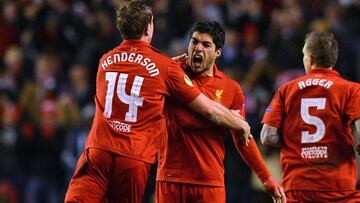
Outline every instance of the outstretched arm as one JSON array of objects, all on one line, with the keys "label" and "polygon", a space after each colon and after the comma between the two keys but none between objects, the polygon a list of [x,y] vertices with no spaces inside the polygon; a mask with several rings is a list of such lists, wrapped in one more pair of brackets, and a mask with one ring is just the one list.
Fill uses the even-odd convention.
[{"label": "outstretched arm", "polygon": [[286,200],[285,195],[283,189],[272,177],[270,171],[269,171],[254,139],[250,139],[248,147],[245,147],[242,143],[238,141],[238,136],[234,136],[235,132],[232,132],[235,145],[239,153],[244,161],[253,171],[257,176],[263,185],[266,192],[273,198],[274,202],[284,203]]},{"label": "outstretched arm", "polygon": [[193,110],[199,113],[211,121],[217,124],[234,130],[238,132],[237,134],[242,138],[243,143],[247,144],[249,140],[250,134],[250,127],[246,121],[240,117],[233,113],[227,108],[216,102],[210,99],[203,94],[200,94],[194,101],[189,104],[189,107]]},{"label": "outstretched arm", "polygon": [[357,118],[351,126],[352,130],[352,133],[354,137],[357,141],[356,150],[360,156],[360,118]]},{"label": "outstretched arm", "polygon": [[262,128],[260,136],[262,144],[272,146],[281,147],[282,143],[281,139],[281,135],[278,133],[278,129],[277,128],[267,124],[264,124]]}]

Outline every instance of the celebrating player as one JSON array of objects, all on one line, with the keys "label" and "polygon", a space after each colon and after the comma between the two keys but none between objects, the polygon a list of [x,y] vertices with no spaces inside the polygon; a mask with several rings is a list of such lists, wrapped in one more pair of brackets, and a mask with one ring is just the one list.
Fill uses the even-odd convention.
[{"label": "celebrating player", "polygon": [[357,138],[360,134],[360,85],[341,78],[337,71],[333,70],[338,54],[337,42],[331,33],[313,32],[306,36],[303,51],[303,61],[306,75],[293,80],[279,88],[265,114],[263,120],[264,125],[261,134],[261,140],[263,144],[281,146],[281,163],[283,171],[283,184],[288,202],[360,202],[360,193],[355,190],[357,177],[357,170],[353,146],[354,140],[351,134],[351,126]]},{"label": "celebrating player", "polygon": [[241,140],[247,142],[250,129],[246,121],[236,116],[228,109],[204,96],[199,90],[195,88],[191,81],[174,61],[162,55],[150,45],[153,33],[153,17],[151,9],[144,1],[139,0],[123,1],[116,13],[117,26],[124,41],[117,47],[105,54],[100,60],[96,82],[96,94],[95,98],[96,110],[92,127],[86,142],[86,148],[79,160],[67,192],[65,202],[84,202],[89,203],[94,202],[99,203],[105,201],[127,203],[141,203],[151,163],[154,163],[156,150],[163,141],[166,130],[165,119],[163,111],[165,96],[172,96],[178,100],[214,122],[237,130]]},{"label": "celebrating player", "polygon": [[[156,203],[190,203],[195,202],[204,203],[208,202],[219,203],[225,203],[224,170],[223,164],[225,151],[224,146],[224,139],[227,129],[212,123],[190,110],[187,106],[183,105],[176,100],[169,100],[166,105],[167,111],[168,138],[163,148],[159,150],[159,161],[157,177],[156,192]],[[243,106],[244,100],[244,96],[239,84],[220,71],[215,64],[215,60],[220,57],[225,38],[225,32],[218,22],[201,22],[195,24],[190,35],[191,36],[188,47],[188,60],[181,63],[182,67],[189,76],[193,84],[200,89],[207,96],[213,100],[231,109],[239,110],[244,117],[245,112]],[[257,175],[263,184],[266,190],[277,202],[281,202],[285,201],[282,189],[272,178],[262,158],[254,139],[250,139],[249,146],[247,147],[239,141],[237,133],[233,131],[233,136],[237,149],[244,160],[253,170]]]}]

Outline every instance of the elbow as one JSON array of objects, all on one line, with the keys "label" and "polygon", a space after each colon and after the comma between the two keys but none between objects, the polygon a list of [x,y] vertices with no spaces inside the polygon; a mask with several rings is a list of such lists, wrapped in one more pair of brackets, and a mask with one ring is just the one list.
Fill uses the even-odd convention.
[{"label": "elbow", "polygon": [[267,141],[266,140],[263,136],[264,135],[260,135],[260,140],[263,145],[268,145]]},{"label": "elbow", "polygon": [[270,141],[265,135],[261,134],[260,136],[260,140],[263,145],[270,146],[272,145],[272,141],[271,143]]},{"label": "elbow", "polygon": [[281,136],[277,133],[277,129],[273,127],[270,127],[265,124],[262,129],[260,135],[260,140],[263,145],[277,147],[281,147]]},{"label": "elbow", "polygon": [[265,139],[261,139],[261,143],[266,146],[273,146],[273,143],[269,142],[269,140]]},{"label": "elbow", "polygon": [[281,141],[279,140],[274,140],[273,138],[269,139],[267,138],[263,138],[265,139],[261,139],[261,143],[265,146],[276,147],[281,147],[282,145]]}]

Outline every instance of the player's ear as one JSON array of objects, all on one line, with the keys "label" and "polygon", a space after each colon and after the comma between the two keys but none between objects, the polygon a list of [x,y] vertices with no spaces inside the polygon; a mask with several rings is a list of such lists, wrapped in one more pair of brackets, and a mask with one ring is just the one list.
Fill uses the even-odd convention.
[{"label": "player's ear", "polygon": [[223,49],[219,48],[215,51],[215,59],[216,59],[221,56],[222,52],[222,50]]},{"label": "player's ear", "polygon": [[310,66],[315,64],[315,59],[311,54],[309,57],[309,62]]},{"label": "player's ear", "polygon": [[144,31],[144,35],[146,36],[150,36],[151,35],[152,37],[153,27],[154,29],[153,25],[154,27],[153,22],[153,16],[150,22],[151,23],[148,23]]},{"label": "player's ear", "polygon": [[151,29],[151,24],[148,24],[145,29],[144,32],[144,33],[146,36],[150,35]]}]

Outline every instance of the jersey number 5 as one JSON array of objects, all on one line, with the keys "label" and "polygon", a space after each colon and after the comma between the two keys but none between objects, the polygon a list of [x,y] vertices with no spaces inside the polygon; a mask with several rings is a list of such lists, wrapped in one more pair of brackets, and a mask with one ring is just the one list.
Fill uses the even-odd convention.
[{"label": "jersey number 5", "polygon": [[[132,86],[130,94],[128,95],[125,90],[126,85],[128,76],[128,74],[120,73],[118,81],[117,89],[116,90],[117,96],[120,100],[122,102],[129,105],[129,107],[124,120],[130,122],[137,122],[137,113],[138,107],[143,105],[143,101],[144,99],[139,96],[141,88],[144,78],[139,76],[135,76]],[[106,95],[105,108],[103,114],[106,118],[110,118],[112,111],[112,104],[114,93],[115,88],[115,84],[118,73],[116,72],[106,72],[105,79],[108,83]]]},{"label": "jersey number 5", "polygon": [[323,121],[318,117],[309,115],[309,108],[311,107],[315,107],[318,109],[325,109],[326,99],[327,98],[304,98],[302,99],[301,100],[301,117],[305,123],[316,126],[316,132],[312,134],[309,133],[309,131],[302,131],[301,139],[301,143],[315,143],[319,141],[324,137],[325,133],[325,125]]}]

